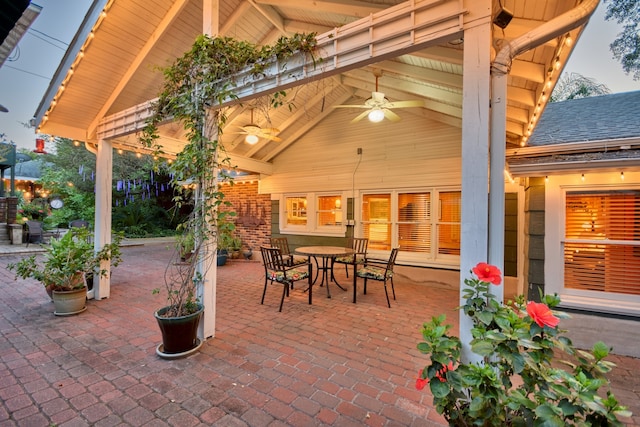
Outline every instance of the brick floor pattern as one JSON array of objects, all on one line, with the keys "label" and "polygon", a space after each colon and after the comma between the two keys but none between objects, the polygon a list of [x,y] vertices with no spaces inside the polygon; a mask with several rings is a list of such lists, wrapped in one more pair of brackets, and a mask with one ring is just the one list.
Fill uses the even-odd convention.
[{"label": "brick floor pattern", "polygon": [[[152,289],[160,287],[170,250],[165,243],[124,248],[124,262],[113,270],[110,299],[88,302],[88,310],[76,316],[54,317],[52,304],[39,283],[31,280],[14,280],[14,275],[5,266],[20,259],[20,255],[0,256],[0,394],[0,426],[49,426],[68,427],[93,426],[257,426],[441,426],[446,424],[431,406],[431,394],[414,389],[416,375],[427,359],[417,351],[422,322],[445,311],[451,323],[457,324],[457,292],[396,279],[397,300],[387,309],[383,288],[376,282],[370,283],[367,295],[363,295],[360,282],[357,305],[351,302],[351,280],[344,277],[344,269],[335,269],[339,282],[349,285],[346,293],[332,286],[332,299],[328,299],[324,288],[314,287],[313,305],[307,305],[307,294],[297,285],[278,314],[280,286],[268,288],[264,306],[260,304],[265,272],[259,262],[234,261],[218,268],[216,336],[204,342],[199,352],[183,359],[163,360],[154,353],[161,339],[152,311],[163,306],[163,296],[153,294]],[[627,422],[629,426],[640,426],[640,360],[616,356],[611,359],[619,365],[610,377],[615,394],[637,414]]]}]

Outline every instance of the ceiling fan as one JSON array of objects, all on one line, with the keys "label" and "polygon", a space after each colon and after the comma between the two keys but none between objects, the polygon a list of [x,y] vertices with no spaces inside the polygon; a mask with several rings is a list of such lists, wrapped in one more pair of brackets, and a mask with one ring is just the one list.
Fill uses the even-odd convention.
[{"label": "ceiling fan", "polygon": [[414,100],[391,102],[386,98],[384,93],[378,91],[378,80],[382,73],[374,73],[376,80],[376,90],[372,94],[371,98],[367,99],[362,105],[335,105],[334,108],[363,108],[367,110],[353,119],[350,123],[355,123],[367,116],[371,122],[379,122],[386,118],[391,121],[396,122],[400,120],[399,116],[390,109],[396,108],[419,107],[424,107],[424,102],[419,100]]},{"label": "ceiling fan", "polygon": [[253,109],[251,109],[251,123],[244,126],[238,126],[243,130],[239,132],[233,132],[233,134],[245,134],[245,142],[252,145],[257,143],[261,137],[262,138],[278,142],[283,140],[275,135],[281,132],[280,130],[275,128],[262,128],[258,125],[253,123]]}]

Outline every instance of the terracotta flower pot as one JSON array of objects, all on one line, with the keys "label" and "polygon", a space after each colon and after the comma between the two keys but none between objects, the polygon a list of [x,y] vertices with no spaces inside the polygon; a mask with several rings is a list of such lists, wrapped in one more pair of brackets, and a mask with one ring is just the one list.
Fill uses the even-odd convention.
[{"label": "terracotta flower pot", "polygon": [[58,316],[65,316],[78,314],[86,310],[87,290],[85,286],[84,288],[68,291],[61,291],[53,290],[52,295],[55,310],[54,314]]}]

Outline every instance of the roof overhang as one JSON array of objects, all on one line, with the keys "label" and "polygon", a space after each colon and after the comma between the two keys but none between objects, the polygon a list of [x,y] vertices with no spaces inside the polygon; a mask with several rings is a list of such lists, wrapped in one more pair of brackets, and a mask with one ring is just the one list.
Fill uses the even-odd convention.
[{"label": "roof overhang", "polygon": [[4,63],[33,22],[38,16],[43,7],[30,3],[30,0],[0,0],[0,10],[3,10],[0,14],[0,69]]}]

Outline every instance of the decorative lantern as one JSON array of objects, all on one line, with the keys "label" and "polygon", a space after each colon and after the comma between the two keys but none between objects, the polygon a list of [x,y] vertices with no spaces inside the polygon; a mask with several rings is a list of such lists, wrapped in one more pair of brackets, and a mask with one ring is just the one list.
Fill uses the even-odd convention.
[{"label": "decorative lantern", "polygon": [[46,154],[46,151],[44,150],[45,140],[41,138],[36,138],[36,148],[32,151],[38,154]]}]

